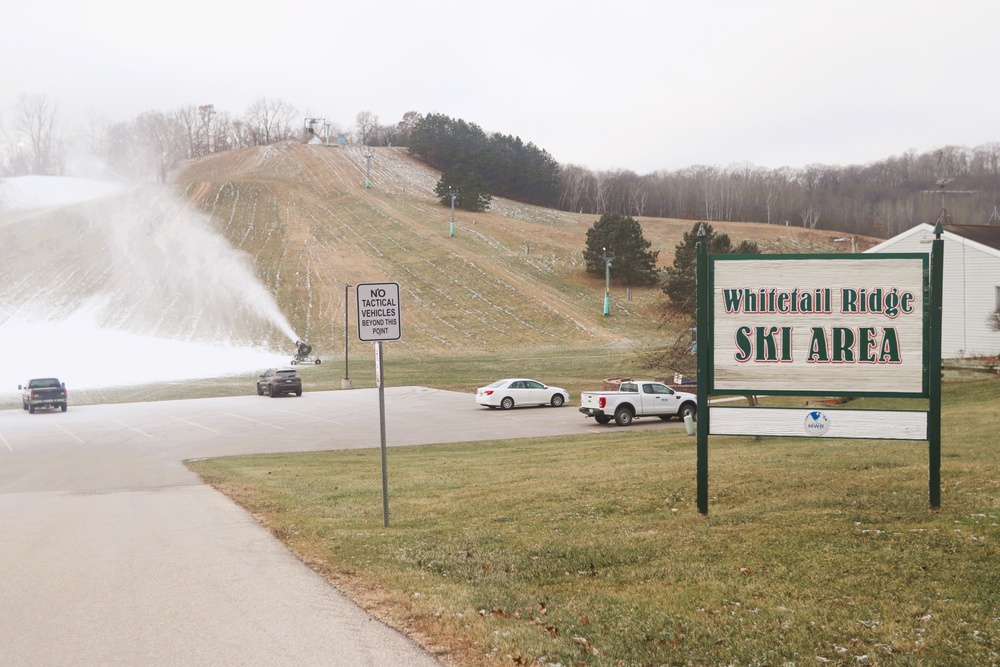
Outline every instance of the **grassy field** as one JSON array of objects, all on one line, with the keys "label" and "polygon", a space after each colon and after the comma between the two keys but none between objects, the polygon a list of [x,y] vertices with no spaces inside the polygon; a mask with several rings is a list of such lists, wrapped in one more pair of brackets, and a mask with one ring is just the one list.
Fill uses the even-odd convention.
[{"label": "grassy field", "polygon": [[[710,440],[710,515],[702,519],[695,510],[695,441],[679,430],[635,432],[615,428],[599,435],[400,448],[389,452],[390,528],[383,528],[379,452],[370,450],[227,458],[190,463],[196,472],[248,510],[307,563],[378,616],[412,635],[454,665],[1000,665],[1000,461],[996,448],[1000,381],[983,380],[945,383],[942,511],[928,511],[926,442],[716,438]],[[451,372],[445,365],[424,363],[430,377]]]}]

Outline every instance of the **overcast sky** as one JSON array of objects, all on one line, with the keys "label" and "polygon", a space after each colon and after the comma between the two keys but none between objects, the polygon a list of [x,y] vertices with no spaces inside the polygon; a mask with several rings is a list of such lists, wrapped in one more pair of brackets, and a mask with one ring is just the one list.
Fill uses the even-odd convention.
[{"label": "overcast sky", "polygon": [[281,98],[301,111],[352,128],[358,111],[372,111],[383,124],[396,123],[406,111],[442,113],[533,142],[564,164],[578,164],[597,170],[624,168],[643,174],[658,170],[748,162],[767,167],[866,163],[915,149],[920,153],[947,145],[975,146],[1000,140],[999,3],[994,0],[568,0],[369,0],[284,3],[255,0],[176,0],[159,3],[112,0],[4,1],[0,24],[0,116],[9,129],[12,106],[20,94],[43,94],[55,103],[64,126],[93,112],[113,120],[128,120],[140,112],[206,104],[240,116],[257,97]]}]

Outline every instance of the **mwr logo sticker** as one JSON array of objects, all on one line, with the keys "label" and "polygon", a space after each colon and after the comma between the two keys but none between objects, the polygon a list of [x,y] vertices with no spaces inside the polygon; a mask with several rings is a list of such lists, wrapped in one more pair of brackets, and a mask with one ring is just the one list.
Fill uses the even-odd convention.
[{"label": "mwr logo sticker", "polygon": [[804,430],[810,436],[819,436],[823,435],[828,431],[830,424],[829,418],[823,412],[817,411],[807,412],[804,422]]}]

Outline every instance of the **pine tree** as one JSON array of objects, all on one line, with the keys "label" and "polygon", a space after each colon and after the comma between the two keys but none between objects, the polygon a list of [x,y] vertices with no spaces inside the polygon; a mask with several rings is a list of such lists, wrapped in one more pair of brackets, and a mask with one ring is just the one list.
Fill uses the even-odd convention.
[{"label": "pine tree", "polygon": [[435,188],[435,192],[440,198],[441,203],[450,206],[452,192],[456,193],[455,206],[468,211],[483,211],[489,208],[492,198],[485,181],[478,173],[471,171],[460,165],[456,165],[443,173]]},{"label": "pine tree", "polygon": [[708,243],[710,254],[762,254],[756,242],[743,240],[734,248],[728,234],[716,234],[711,225],[703,222],[696,222],[690,231],[685,233],[681,242],[676,247],[673,265],[665,270],[662,289],[669,299],[671,307],[676,310],[688,314],[693,318],[696,314],[697,298],[696,272],[698,233],[700,228],[704,225],[706,234],[705,239]]},{"label": "pine tree", "polygon": [[[495,133],[488,136],[478,125],[439,114],[429,114],[416,120],[409,132],[409,151],[429,165],[441,170],[445,181],[464,180],[469,173],[476,174],[482,182],[482,187],[465,186],[467,190],[477,189],[492,194],[542,206],[554,206],[558,200],[560,166],[550,155],[530,142],[526,144],[519,137]],[[489,204],[478,197],[466,197],[462,208],[481,210]],[[460,168],[463,174],[449,177],[449,171]]]},{"label": "pine tree", "polygon": [[586,245],[583,255],[588,273],[604,275],[605,269],[605,256],[613,257],[610,272],[610,278],[621,285],[648,285],[657,283],[659,271],[656,266],[659,251],[647,250],[652,244],[643,237],[641,225],[631,217],[616,213],[603,215],[588,231]]}]

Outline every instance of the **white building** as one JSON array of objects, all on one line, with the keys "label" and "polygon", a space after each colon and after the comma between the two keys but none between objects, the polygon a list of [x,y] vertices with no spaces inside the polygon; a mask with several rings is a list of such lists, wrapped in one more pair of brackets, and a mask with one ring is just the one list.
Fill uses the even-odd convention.
[{"label": "white building", "polygon": [[[1000,309],[1000,226],[968,225],[943,224],[944,260],[942,322],[943,329],[942,358],[949,359],[968,357],[991,356],[1000,354],[1000,332],[994,331],[989,321],[991,314]],[[929,253],[934,236],[934,225],[921,224],[865,251],[869,253],[907,253],[920,252]]]}]

